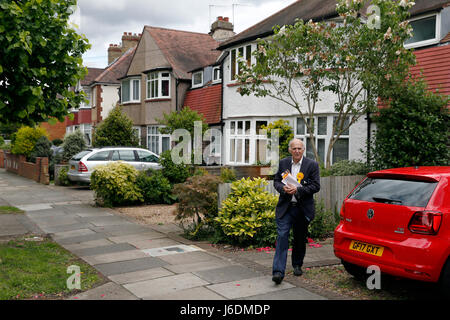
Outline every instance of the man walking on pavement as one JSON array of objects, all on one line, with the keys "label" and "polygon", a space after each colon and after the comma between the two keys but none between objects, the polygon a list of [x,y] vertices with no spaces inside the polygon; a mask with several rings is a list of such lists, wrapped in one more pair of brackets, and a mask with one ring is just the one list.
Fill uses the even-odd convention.
[{"label": "man walking on pavement", "polygon": [[[299,139],[292,139],[289,144],[289,153],[293,156],[285,158],[280,161],[278,170],[274,177],[274,186],[280,195],[276,210],[277,237],[276,250],[273,262],[273,276],[272,280],[277,284],[281,283],[284,277],[287,259],[289,244],[289,237],[290,229],[293,228],[293,233],[292,264],[294,268],[294,276],[302,276],[302,266],[306,250],[307,234],[308,225],[314,219],[315,211],[313,195],[320,190],[320,176],[318,163],[303,156],[305,149],[304,143]],[[288,171],[298,182],[297,186],[291,183],[283,184],[283,179]]]}]

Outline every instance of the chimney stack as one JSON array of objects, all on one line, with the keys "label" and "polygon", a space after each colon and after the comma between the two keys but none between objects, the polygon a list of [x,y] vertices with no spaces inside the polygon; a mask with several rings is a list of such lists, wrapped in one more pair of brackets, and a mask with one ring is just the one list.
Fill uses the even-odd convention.
[{"label": "chimney stack", "polygon": [[141,36],[141,34],[133,34],[130,32],[124,32],[122,36],[122,42],[120,45],[114,44],[110,44],[109,48],[108,49],[108,64],[111,64],[114,60],[118,58],[127,51],[131,48],[135,47],[138,43]]},{"label": "chimney stack", "polygon": [[233,32],[234,28],[233,24],[230,22],[228,17],[219,16],[215,22],[211,25],[211,30],[209,34],[217,41],[221,42],[226,40],[235,35],[235,32]]}]

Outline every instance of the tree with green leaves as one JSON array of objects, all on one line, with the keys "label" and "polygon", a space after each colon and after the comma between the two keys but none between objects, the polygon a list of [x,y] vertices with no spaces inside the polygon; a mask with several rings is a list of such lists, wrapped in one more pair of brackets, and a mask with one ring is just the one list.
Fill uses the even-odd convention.
[{"label": "tree with green leaves", "polygon": [[402,89],[393,94],[387,103],[388,107],[380,109],[379,114],[375,118],[377,129],[375,136],[372,154],[374,169],[384,169],[396,167],[450,165],[450,152],[449,141],[450,115],[448,107],[450,97],[427,90],[427,83],[422,79],[409,79],[404,85]]},{"label": "tree with green leaves", "polygon": [[167,114],[165,112],[162,119],[156,119],[158,123],[165,126],[159,129],[162,134],[171,134],[177,129],[186,129],[190,134],[192,138],[194,134],[194,122],[198,121],[202,121],[202,136],[208,128],[206,121],[203,115],[191,109],[187,105],[179,111],[175,111]]},{"label": "tree with green leaves", "polygon": [[413,53],[405,49],[403,44],[411,35],[412,28],[408,25],[408,10],[414,3],[408,0],[398,1],[372,0],[369,8],[367,22],[359,15],[367,1],[363,0],[338,0],[336,9],[339,16],[338,20],[318,22],[297,20],[295,25],[275,26],[273,36],[259,41],[257,50],[253,53],[257,62],[253,65],[248,65],[241,58],[240,65],[240,73],[237,77],[241,84],[238,90],[242,96],[253,94],[257,97],[269,97],[281,101],[297,110],[306,125],[310,143],[316,159],[320,161],[314,138],[314,117],[318,105],[325,93],[331,94],[335,97],[334,110],[336,114],[331,134],[331,138],[326,155],[325,167],[330,167],[333,147],[343,133],[363,115],[370,111],[376,110],[377,98],[389,96],[407,76],[410,66],[415,60]]},{"label": "tree with green leaves", "polygon": [[68,24],[69,18],[76,4],[76,0],[1,0],[0,5],[0,123],[7,124],[19,123],[29,125],[47,121],[54,123],[58,120],[63,122],[70,108],[77,108],[84,99],[83,94],[69,89],[76,86],[79,80],[87,74],[87,70],[82,64],[82,54],[88,50],[90,45],[85,37],[79,34]]},{"label": "tree with green leaves", "polygon": [[105,120],[95,129],[92,143],[94,147],[115,146],[139,146],[139,140],[133,129],[133,122],[122,110],[122,106],[118,105],[113,108]]}]

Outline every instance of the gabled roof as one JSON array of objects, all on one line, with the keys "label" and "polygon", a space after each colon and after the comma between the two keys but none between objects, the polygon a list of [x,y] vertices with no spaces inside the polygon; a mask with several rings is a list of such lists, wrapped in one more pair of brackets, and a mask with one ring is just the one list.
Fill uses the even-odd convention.
[{"label": "gabled roof", "polygon": [[[251,27],[245,30],[228,40],[221,43],[218,49],[221,50],[246,42],[269,36],[273,34],[273,26],[280,26],[294,24],[297,18],[307,21],[311,19],[315,21],[323,20],[337,16],[336,9],[337,0],[299,0],[294,3]],[[415,5],[409,10],[412,16],[417,15],[431,11],[440,9],[449,5],[450,0],[415,0]],[[366,11],[364,9],[362,13]]]},{"label": "gabled roof", "polygon": [[222,84],[216,84],[209,86],[200,88],[187,91],[183,105],[188,107],[192,110],[204,115],[205,119],[208,124],[218,124],[221,120],[221,96]]},{"label": "gabled roof", "polygon": [[88,67],[88,73],[85,77],[85,78],[81,80],[81,84],[82,86],[86,86],[90,85],[93,80],[106,69],[98,68],[94,68]]},{"label": "gabled roof", "polygon": [[213,64],[222,52],[216,50],[219,43],[208,34],[199,33],[162,28],[145,26],[144,30],[150,34],[170,64],[176,77],[180,79],[191,79],[190,70]]},{"label": "gabled roof", "polygon": [[133,47],[126,52],[121,56],[104,69],[104,71],[97,76],[91,83],[101,83],[120,84],[119,79],[125,76],[134,54],[136,47]]}]

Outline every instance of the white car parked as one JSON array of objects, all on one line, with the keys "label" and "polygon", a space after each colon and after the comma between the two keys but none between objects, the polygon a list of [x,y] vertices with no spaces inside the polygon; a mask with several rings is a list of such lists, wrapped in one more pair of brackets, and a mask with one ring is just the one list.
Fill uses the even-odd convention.
[{"label": "white car parked", "polygon": [[151,151],[144,149],[133,147],[104,147],[102,148],[96,148],[85,150],[72,157],[69,161],[70,168],[69,166],[68,176],[69,180],[77,182],[90,182],[90,176],[97,165],[104,165],[112,161],[123,161],[130,164],[138,170],[140,171],[150,169],[160,169],[162,168],[159,162],[159,157]]}]

